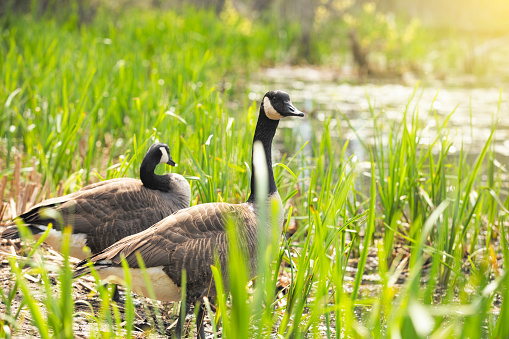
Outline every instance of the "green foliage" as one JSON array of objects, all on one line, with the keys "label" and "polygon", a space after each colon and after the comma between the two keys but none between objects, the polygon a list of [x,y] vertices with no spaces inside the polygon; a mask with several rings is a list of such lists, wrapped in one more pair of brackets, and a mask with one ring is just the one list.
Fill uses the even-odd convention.
[{"label": "green foliage", "polygon": [[[383,111],[372,110],[373,141],[370,147],[350,125],[349,130],[360,140],[345,140],[342,125],[332,123],[332,118],[345,119],[338,111],[322,123],[310,118],[310,140],[300,140],[294,130],[282,127],[277,134],[278,164],[274,165],[275,179],[285,206],[286,230],[293,221],[299,225],[291,238],[274,234],[260,240],[256,281],[253,288],[246,289],[250,274],[236,240],[229,245],[235,253],[225,268],[212,266],[217,291],[217,312],[211,315],[215,337],[232,338],[277,336],[284,338],[325,337],[400,337],[405,338],[506,337],[509,333],[508,275],[498,267],[498,256],[506,268],[509,263],[507,229],[509,201],[503,176],[505,169],[497,166],[492,142],[497,130],[495,126],[476,160],[470,161],[464,149],[454,154],[447,124],[450,117],[440,118],[431,110],[425,117],[406,108],[399,123],[388,123]],[[229,12],[220,21],[211,13],[185,9],[183,13],[146,11],[114,17],[101,12],[96,22],[79,30],[46,19],[37,21],[29,16],[1,19],[0,100],[3,104],[0,122],[2,161],[6,166],[0,174],[12,176],[13,152],[22,151],[22,163],[30,163],[31,156],[53,192],[62,179],[65,192],[77,190],[96,175],[101,179],[138,175],[137,169],[147,148],[156,139],[169,143],[173,157],[179,164],[178,171],[192,179],[193,204],[215,201],[244,202],[249,184],[252,135],[257,116],[257,105],[248,101],[235,86],[262,63],[269,64],[282,60],[294,36],[277,34],[275,26],[250,22]],[[9,289],[0,291],[7,313],[0,316],[0,336],[11,337],[20,329],[16,321],[22,310],[28,312],[41,337],[72,337],[73,311],[71,268],[66,252],[61,267],[50,267],[37,249],[45,237],[26,250],[26,258],[9,259],[14,280]],[[128,292],[126,322],[122,324],[118,306],[110,302],[112,293],[99,280],[97,272],[92,271],[100,301],[99,313],[86,312],[92,328],[90,337],[106,338],[132,336],[132,298]],[[349,152],[352,141],[358,142],[371,157],[366,172]],[[35,294],[23,275],[25,265],[32,274],[40,274],[42,296]],[[270,204],[262,214],[270,227],[277,212]],[[368,274],[380,280],[372,294],[366,286]],[[277,290],[279,274],[290,276],[287,287]],[[18,310],[9,307],[17,292],[24,298]],[[431,137],[424,122],[435,119],[437,128]],[[236,238],[236,220],[229,220],[230,238]],[[50,288],[50,272],[56,272],[57,289]],[[223,282],[222,269],[234,272]],[[126,270],[126,285],[129,291],[130,277]]]},{"label": "green foliage", "polygon": [[[475,75],[478,82],[483,81],[491,85],[495,79],[503,79],[497,75],[504,66],[498,59],[504,54],[499,47],[498,42],[505,33],[480,29],[476,31],[469,24],[461,28],[456,24],[462,19],[447,17],[447,24],[430,23],[431,19],[424,14],[410,14],[402,8],[391,6],[392,10],[385,7],[380,2],[374,1],[363,2],[344,0],[321,1],[315,10],[314,28],[311,39],[313,58],[318,64],[332,65],[337,67],[356,66],[352,54],[352,39],[354,35],[362,54],[366,57],[372,75],[376,77],[390,77],[397,78],[405,73],[415,74],[420,78],[432,78],[459,77],[469,74]],[[435,7],[427,2],[423,7],[432,7],[431,11],[438,11],[439,6]],[[470,4],[461,9],[471,11],[474,6]],[[457,9],[449,4],[449,11],[456,11]],[[408,5],[415,10],[419,5]],[[465,34],[466,26],[469,34]],[[498,7],[493,4],[492,9]]]},{"label": "green foliage", "polygon": [[[49,233],[51,226],[33,247],[25,247],[24,251],[29,255],[17,261],[14,256],[9,258],[10,266],[16,282],[11,290],[6,293],[2,292],[3,301],[13,301],[13,292],[16,288],[23,295],[23,300],[15,313],[6,313],[17,318],[25,305],[30,311],[33,324],[37,329],[42,339],[53,336],[63,338],[71,338],[73,334],[73,320],[74,302],[72,294],[72,271],[68,256],[71,232],[71,228],[65,228],[63,235],[63,243],[62,252],[64,260],[60,268],[55,267],[42,256],[36,253],[37,250]],[[25,276],[26,274],[35,275],[40,275],[40,281],[42,292],[42,296],[36,298],[37,293],[30,288]],[[18,322],[13,322],[7,317],[3,327],[4,336],[11,337],[11,330],[16,328]],[[29,231],[23,225],[19,225],[21,233],[24,239],[29,239],[31,236]],[[56,289],[51,280],[56,270]],[[31,269],[27,272],[22,268],[27,266]],[[55,297],[55,290],[59,296]],[[9,311],[12,306],[7,306]]]},{"label": "green foliage", "polygon": [[[243,76],[262,60],[272,63],[281,59],[292,37],[274,38],[274,29],[269,25],[247,24],[247,20],[239,17],[224,21],[218,20],[213,13],[186,9],[182,15],[172,12],[147,12],[127,13],[116,18],[104,12],[93,24],[77,29],[63,29],[56,21],[46,20],[38,21],[29,16],[17,16],[15,20],[2,18],[0,22],[2,41],[0,45],[0,100],[4,105],[0,121],[0,135],[5,136],[6,144],[0,146],[6,153],[6,167],[11,168],[13,147],[21,150],[29,157],[36,156],[38,169],[49,181],[56,183],[83,168],[79,179],[86,183],[95,169],[101,170],[112,165],[115,157],[131,148],[135,137],[140,141],[156,138],[172,144],[174,159],[189,158],[184,151],[184,141],[193,149],[204,144],[213,132],[224,133],[229,121],[222,105],[231,95],[233,81]],[[139,149],[131,150],[131,154],[136,151],[136,160],[129,173],[135,176],[137,166],[141,161]],[[227,158],[236,159],[237,154],[221,153],[212,158]],[[211,147],[214,151],[222,148],[212,139]],[[224,130],[210,129],[218,123]],[[219,97],[218,87],[225,93]]]}]

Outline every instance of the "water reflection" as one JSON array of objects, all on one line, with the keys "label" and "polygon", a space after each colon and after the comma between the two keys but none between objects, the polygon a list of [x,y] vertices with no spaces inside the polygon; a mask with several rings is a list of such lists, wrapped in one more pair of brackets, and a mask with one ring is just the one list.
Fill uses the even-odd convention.
[{"label": "water reflection", "polygon": [[[509,99],[497,88],[436,88],[415,87],[398,84],[371,84],[357,85],[336,83],[329,74],[322,74],[316,70],[310,70],[309,74],[301,72],[294,74],[287,69],[283,70],[268,69],[250,84],[250,90],[255,93],[263,93],[268,88],[279,88],[287,90],[291,95],[293,101],[306,109],[311,119],[322,121],[330,117],[340,123],[344,131],[350,133],[343,136],[352,140],[351,147],[355,148],[355,155],[362,161],[367,161],[365,151],[354,140],[358,139],[351,130],[342,115],[346,117],[364,142],[371,143],[373,139],[371,108],[376,115],[381,111],[388,122],[401,122],[404,112],[410,113],[417,111],[421,124],[425,126],[420,143],[425,144],[434,140],[437,136],[438,124],[442,125],[448,116],[453,113],[447,124],[450,139],[454,145],[450,152],[457,152],[463,147],[469,153],[473,155],[478,153],[484,145],[498,116],[498,124],[494,140],[494,149],[498,160],[503,164],[509,163]],[[305,133],[322,133],[319,131],[309,130],[310,126],[306,123],[300,123],[298,132],[301,136]]]}]

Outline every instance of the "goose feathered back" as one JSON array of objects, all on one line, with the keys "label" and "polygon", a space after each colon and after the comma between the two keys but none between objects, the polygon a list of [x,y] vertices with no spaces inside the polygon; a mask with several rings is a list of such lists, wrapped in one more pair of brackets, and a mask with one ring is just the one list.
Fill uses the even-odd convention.
[{"label": "goose feathered back", "polygon": [[[61,231],[62,226],[58,220],[41,215],[40,211],[47,207],[61,214],[64,225],[73,225],[73,236],[81,236],[87,246],[91,249],[91,253],[97,253],[125,237],[142,231],[166,217],[181,209],[189,207],[191,196],[190,186],[186,179],[178,174],[170,173],[165,175],[158,176],[160,181],[164,181],[163,190],[151,189],[146,186],[138,179],[126,178],[112,179],[89,185],[76,192],[64,196],[46,200],[16,218],[21,220],[27,225],[34,235],[40,234],[46,230],[48,224],[52,223],[53,227],[57,233]],[[20,237],[15,220],[8,224],[1,237],[5,239],[15,239]],[[46,242],[58,249],[59,234],[53,238],[49,236]],[[83,260],[85,254],[77,248],[72,254]],[[154,160],[152,172],[159,160]]]}]

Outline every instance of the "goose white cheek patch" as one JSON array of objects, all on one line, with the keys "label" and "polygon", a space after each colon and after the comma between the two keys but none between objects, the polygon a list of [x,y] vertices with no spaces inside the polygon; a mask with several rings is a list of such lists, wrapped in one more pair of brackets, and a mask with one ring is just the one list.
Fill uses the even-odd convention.
[{"label": "goose white cheek patch", "polygon": [[168,153],[164,147],[160,147],[160,150],[162,154],[160,161],[160,163],[167,163],[169,161],[169,157]]},{"label": "goose white cheek patch", "polygon": [[270,99],[266,97],[265,97],[263,101],[264,110],[267,117],[272,120],[279,120],[284,117],[276,111],[270,102]]}]

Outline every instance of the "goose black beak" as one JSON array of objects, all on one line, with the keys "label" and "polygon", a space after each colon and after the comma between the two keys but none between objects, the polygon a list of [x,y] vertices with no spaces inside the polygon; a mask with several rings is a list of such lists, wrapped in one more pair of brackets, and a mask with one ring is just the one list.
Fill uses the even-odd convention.
[{"label": "goose black beak", "polygon": [[177,166],[177,164],[173,161],[174,160],[170,157],[167,163],[168,165],[173,166]]},{"label": "goose black beak", "polygon": [[283,112],[280,112],[281,115],[285,117],[289,116],[293,116],[304,117],[304,113],[295,108],[291,102],[292,101],[286,101],[288,102],[284,102],[284,107]]}]

